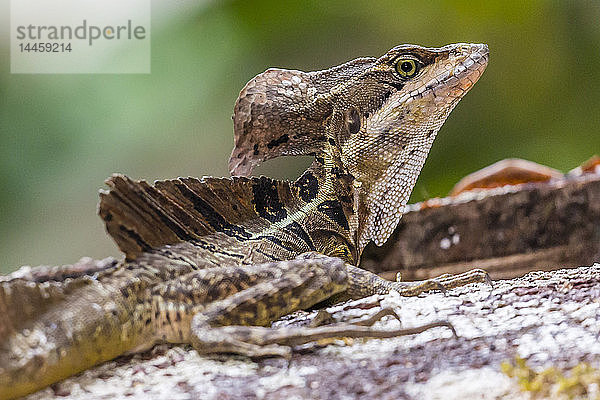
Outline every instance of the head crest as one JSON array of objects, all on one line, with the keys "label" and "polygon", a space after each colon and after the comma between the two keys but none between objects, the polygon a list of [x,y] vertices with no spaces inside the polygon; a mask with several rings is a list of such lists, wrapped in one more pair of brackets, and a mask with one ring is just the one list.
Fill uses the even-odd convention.
[{"label": "head crest", "polygon": [[333,110],[331,89],[335,86],[369,67],[375,60],[368,58],[361,58],[327,70],[313,72],[279,69],[269,69],[249,81],[240,93],[234,108],[234,147],[229,162],[229,170],[232,175],[247,176],[251,174],[254,167],[266,160],[281,156],[292,155],[307,155],[317,153],[323,148],[326,137],[327,122]]}]

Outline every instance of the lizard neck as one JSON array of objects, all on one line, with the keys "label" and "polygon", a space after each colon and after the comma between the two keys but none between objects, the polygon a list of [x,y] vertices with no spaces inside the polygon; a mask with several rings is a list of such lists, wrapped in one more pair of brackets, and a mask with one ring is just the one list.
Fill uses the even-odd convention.
[{"label": "lizard neck", "polygon": [[326,226],[318,226],[307,228],[311,236],[315,236],[322,245],[319,250],[325,254],[340,257],[354,264],[358,263],[360,256],[360,250],[357,246],[358,221],[356,192],[353,185],[354,179],[348,172],[341,162],[338,148],[332,145],[315,155],[315,161],[295,183],[299,190],[299,197],[308,203],[306,207],[307,213],[306,219],[310,221],[327,221]]}]

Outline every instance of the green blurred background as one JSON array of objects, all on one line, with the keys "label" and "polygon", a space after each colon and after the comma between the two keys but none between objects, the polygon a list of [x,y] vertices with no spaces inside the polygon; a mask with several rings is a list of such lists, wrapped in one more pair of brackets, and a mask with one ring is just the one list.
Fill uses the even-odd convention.
[{"label": "green blurred background", "polygon": [[[180,176],[227,175],[227,160],[232,147],[232,107],[241,87],[251,78],[271,66],[310,70],[326,68],[363,55],[378,56],[397,44],[408,43],[435,46],[456,42],[486,42],[491,52],[489,67],[481,80],[450,116],[436,142],[412,197],[412,201],[443,195],[464,175],[506,157],[521,157],[567,171],[600,150],[600,1],[375,1],[270,1],[191,2],[153,2],[151,75],[10,75],[8,28],[2,28],[0,92],[0,272],[10,271],[21,265],[72,263],[84,255],[96,258],[119,254],[96,214],[97,193],[106,177],[115,171],[150,180]],[[309,162],[285,158],[269,162],[257,172],[293,179]]]}]

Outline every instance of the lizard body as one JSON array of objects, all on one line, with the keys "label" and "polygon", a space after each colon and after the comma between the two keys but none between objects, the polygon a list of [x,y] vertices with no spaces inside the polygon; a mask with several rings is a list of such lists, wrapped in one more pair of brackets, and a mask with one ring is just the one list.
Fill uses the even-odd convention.
[{"label": "lizard body", "polygon": [[[397,46],[379,58],[360,58],[325,71],[309,72],[270,69],[251,80],[241,92],[234,109],[235,146],[229,163],[233,178],[181,178],[148,184],[116,174],[107,181],[109,191],[101,193],[99,211],[109,233],[126,256],[124,261],[97,269],[78,271],[60,268],[33,277],[0,277],[0,399],[16,398],[119,355],[148,348],[158,342],[191,343],[200,353],[231,352],[252,356],[289,355],[289,346],[329,336],[382,337],[414,333],[442,323],[405,330],[383,331],[355,323],[291,330],[262,328],[281,316],[322,302],[362,297],[396,290],[405,295],[414,295],[427,290],[452,287],[487,278],[483,271],[413,283],[387,281],[357,267],[361,252],[370,240],[382,245],[397,224],[434,139],[450,111],[479,78],[487,65],[488,51],[485,45],[457,44],[435,49],[409,45]],[[247,177],[260,162],[280,155],[313,154],[316,160],[296,182]]]}]

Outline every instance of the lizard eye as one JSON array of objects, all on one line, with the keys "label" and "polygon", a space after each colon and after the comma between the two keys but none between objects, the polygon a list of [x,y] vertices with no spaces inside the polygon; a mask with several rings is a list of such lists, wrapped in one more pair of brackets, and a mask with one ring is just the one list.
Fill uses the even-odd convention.
[{"label": "lizard eye", "polygon": [[403,58],[398,60],[395,67],[397,72],[400,76],[405,78],[409,78],[413,76],[417,73],[419,69],[419,65],[414,59],[408,58]]}]

